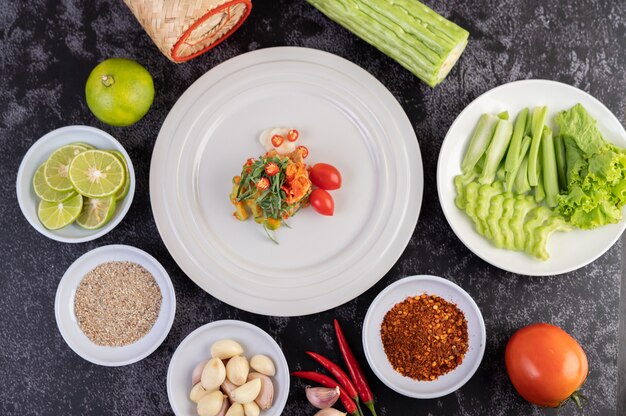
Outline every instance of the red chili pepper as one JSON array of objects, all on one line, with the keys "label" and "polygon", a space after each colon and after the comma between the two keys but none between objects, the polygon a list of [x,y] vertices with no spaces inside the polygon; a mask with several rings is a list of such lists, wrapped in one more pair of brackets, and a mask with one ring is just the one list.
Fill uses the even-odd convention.
[{"label": "red chili pepper", "polygon": [[271,139],[271,142],[274,147],[278,147],[282,145],[284,141],[284,140],[283,136],[279,135],[273,135]]},{"label": "red chili pepper", "polygon": [[265,165],[264,169],[266,174],[271,177],[279,173],[280,170],[277,164],[273,162],[269,162]]},{"label": "red chili pepper", "polygon": [[298,138],[299,137],[299,133],[298,130],[294,129],[290,129],[287,135],[287,140],[291,142],[295,142]]},{"label": "red chili pepper", "polygon": [[358,403],[358,394],[354,385],[347,374],[336,364],[325,357],[319,354],[312,352],[307,351],[306,353],[323,366],[327,370],[331,373],[344,389],[350,397]]},{"label": "red chili pepper", "polygon": [[307,147],[301,145],[296,148],[296,150],[300,150],[302,153],[302,157],[306,159],[309,154],[309,151]]},{"label": "red chili pepper", "polygon": [[325,387],[334,388],[338,387],[340,391],[340,399],[342,403],[348,412],[349,413],[354,416],[358,416],[359,415],[357,406],[342,387],[334,380],[326,375],[315,372],[309,371],[300,371],[291,373],[291,375],[297,377],[315,382]]},{"label": "red chili pepper", "polygon": [[261,190],[265,190],[269,188],[270,184],[269,180],[266,178],[261,178],[256,184],[257,189]]},{"label": "red chili pepper", "polygon": [[255,163],[255,159],[254,158],[250,158],[248,159],[247,159],[244,165],[245,166],[250,166],[254,164]]},{"label": "red chili pepper", "polygon": [[358,363],[353,353],[350,348],[337,320],[335,318],[334,325],[340,349],[349,372],[357,390],[362,402],[366,405],[374,416],[376,416],[376,412],[374,406],[374,401],[372,392]]}]

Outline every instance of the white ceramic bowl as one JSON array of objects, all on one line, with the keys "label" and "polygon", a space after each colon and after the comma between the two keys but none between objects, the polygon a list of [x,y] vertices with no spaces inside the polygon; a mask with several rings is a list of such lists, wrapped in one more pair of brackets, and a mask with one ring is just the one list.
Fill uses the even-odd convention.
[{"label": "white ceramic bowl", "polygon": [[[391,389],[405,396],[424,399],[440,397],[455,391],[464,385],[473,375],[481,363],[485,348],[486,340],[486,331],[482,315],[478,307],[469,294],[456,284],[440,277],[424,275],[406,277],[394,283],[381,292],[375,299],[368,310],[363,324],[363,346],[368,363],[378,378]],[[433,381],[417,381],[401,375],[392,368],[385,354],[380,334],[380,329],[384,316],[393,306],[411,296],[416,296],[425,293],[438,296],[457,305],[467,319],[469,343],[468,350],[463,361],[457,368]]]},{"label": "white ceramic bowl", "polygon": [[[98,365],[109,366],[121,366],[131,364],[148,356],[161,344],[169,332],[173,323],[176,307],[176,300],[173,286],[167,272],[156,259],[147,253],[134,247],[123,245],[108,245],[91,250],[77,259],[67,270],[61,280],[58,287],[55,300],[55,316],[60,333],[70,348],[84,359]],[[87,273],[100,264],[112,261],[127,261],[140,264],[151,273],[159,287],[162,295],[162,302],[158,318],[151,330],[142,338],[133,344],[120,347],[97,346],[79,328],[74,311],[74,302],[75,294],[79,284]]]},{"label": "white ceramic bowl", "polygon": [[[32,145],[23,158],[17,176],[16,187],[18,202],[23,214],[31,225],[39,232],[47,237],[58,241],[70,243],[80,243],[96,239],[106,234],[118,225],[129,210],[133,199],[135,188],[135,178],[133,164],[128,154],[119,142],[114,137],[103,131],[89,126],[67,126],[49,132]],[[91,145],[98,149],[107,150],[118,150],[123,154],[127,162],[130,178],[130,186],[128,194],[123,200],[118,202],[114,216],[104,227],[94,230],[87,230],[75,224],[70,225],[58,230],[49,230],[44,227],[39,220],[37,214],[39,199],[35,193],[32,184],[33,176],[40,165],[46,161],[53,151],[64,145],[75,142],[83,142]]]},{"label": "white ceramic bowl", "polygon": [[454,177],[461,173],[460,165],[469,144],[469,139],[481,114],[488,112],[494,114],[508,109],[513,120],[522,108],[543,105],[548,106],[548,124],[557,132],[556,126],[553,120],[557,112],[570,108],[580,102],[593,118],[597,119],[597,125],[606,140],[620,147],[626,147],[626,131],[617,118],[602,103],[582,90],[559,82],[544,80],[523,80],[502,85],[491,90],[478,97],[462,111],[448,130],[440,151],[437,169],[437,184],[439,199],[445,216],[453,231],[468,249],[487,262],[501,269],[523,275],[556,275],[573,271],[590,263],[606,252],[619,238],[626,227],[625,220],[589,231],[579,230],[567,232],[556,232],[549,238],[548,251],[551,257],[546,261],[540,261],[524,253],[497,248],[489,241],[477,233],[471,220],[455,204],[456,190],[453,183]]},{"label": "white ceramic bowl", "polygon": [[276,368],[276,374],[272,379],[274,386],[274,400],[272,408],[261,411],[261,416],[280,416],[286,403],[289,392],[290,382],[288,364],[280,347],[272,337],[260,328],[247,322],[235,320],[222,320],[212,322],[200,327],[192,332],[180,343],[171,360],[167,376],[167,391],[170,404],[176,416],[187,416],[196,414],[196,404],[190,401],[191,379],[194,367],[200,362],[211,357],[210,352],[210,346],[215,342],[222,339],[232,339],[241,344],[244,349],[244,354],[248,359],[257,354],[264,354],[272,359]]}]

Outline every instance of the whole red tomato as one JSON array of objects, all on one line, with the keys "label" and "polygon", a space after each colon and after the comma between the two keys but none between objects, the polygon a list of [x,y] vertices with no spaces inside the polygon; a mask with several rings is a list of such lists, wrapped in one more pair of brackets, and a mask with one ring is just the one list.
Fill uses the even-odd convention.
[{"label": "whole red tomato", "polygon": [[545,323],[537,323],[520,329],[511,336],[506,347],[505,356],[506,368],[510,379],[517,392],[526,400],[537,405],[547,407],[558,407],[569,399],[573,399],[580,408],[580,396],[577,391],[585,381],[588,373],[588,361],[585,353],[577,341],[559,327]]},{"label": "whole red tomato", "polygon": [[341,188],[342,180],[339,170],[330,164],[322,163],[317,163],[312,168],[309,174],[310,179],[313,184],[318,187],[325,190],[335,190]]},{"label": "whole red tomato", "polygon": [[334,201],[331,195],[326,191],[322,189],[316,189],[311,192],[309,197],[309,201],[311,206],[320,214],[328,216],[332,216],[334,213]]}]

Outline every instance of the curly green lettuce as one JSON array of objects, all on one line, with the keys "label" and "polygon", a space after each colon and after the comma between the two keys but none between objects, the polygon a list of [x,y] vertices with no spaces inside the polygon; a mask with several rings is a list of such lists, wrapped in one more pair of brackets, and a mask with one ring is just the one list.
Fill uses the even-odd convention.
[{"label": "curly green lettuce", "polygon": [[626,153],[605,140],[597,128],[595,119],[590,116],[582,105],[578,104],[568,110],[560,112],[555,118],[564,139],[567,165],[567,191],[559,195],[557,210],[572,224],[582,229],[593,229],[604,225],[618,223],[622,218],[622,208],[626,203]]}]

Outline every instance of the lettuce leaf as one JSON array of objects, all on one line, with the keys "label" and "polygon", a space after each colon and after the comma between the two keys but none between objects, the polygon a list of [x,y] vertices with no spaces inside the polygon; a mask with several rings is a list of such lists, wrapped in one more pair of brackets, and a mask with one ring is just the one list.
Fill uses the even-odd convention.
[{"label": "lettuce leaf", "polygon": [[568,110],[562,111],[555,118],[556,122],[560,129],[560,134],[565,137],[574,140],[577,146],[584,152],[587,157],[600,152],[608,145],[597,128],[597,121],[591,117],[582,105],[579,103]]},{"label": "lettuce leaf", "polygon": [[626,153],[605,140],[597,128],[596,121],[586,111],[582,105],[578,104],[570,109],[559,113],[555,119],[565,140],[568,188],[566,193],[559,195],[557,211],[568,219],[570,223],[582,229],[591,229],[618,222],[622,219],[622,208],[626,203]]}]

